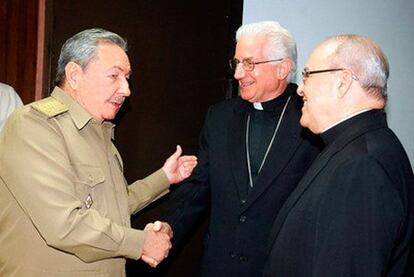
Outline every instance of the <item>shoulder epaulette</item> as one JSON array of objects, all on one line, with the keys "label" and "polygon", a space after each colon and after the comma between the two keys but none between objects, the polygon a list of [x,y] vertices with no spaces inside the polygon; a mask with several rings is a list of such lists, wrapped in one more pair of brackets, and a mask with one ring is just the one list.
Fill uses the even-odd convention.
[{"label": "shoulder epaulette", "polygon": [[36,110],[44,114],[50,118],[68,111],[69,108],[63,103],[56,99],[52,97],[47,97],[47,98],[37,101],[31,104],[32,107]]}]

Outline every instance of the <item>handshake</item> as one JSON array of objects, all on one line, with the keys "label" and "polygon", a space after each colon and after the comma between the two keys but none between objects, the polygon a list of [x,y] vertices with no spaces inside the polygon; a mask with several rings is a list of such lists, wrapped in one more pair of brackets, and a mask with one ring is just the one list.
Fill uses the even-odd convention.
[{"label": "handshake", "polygon": [[144,242],[142,252],[141,259],[149,265],[155,268],[162,260],[168,256],[169,251],[172,247],[171,240],[173,236],[173,232],[169,224],[165,222],[156,221],[153,223],[149,223],[145,226],[144,231]]}]

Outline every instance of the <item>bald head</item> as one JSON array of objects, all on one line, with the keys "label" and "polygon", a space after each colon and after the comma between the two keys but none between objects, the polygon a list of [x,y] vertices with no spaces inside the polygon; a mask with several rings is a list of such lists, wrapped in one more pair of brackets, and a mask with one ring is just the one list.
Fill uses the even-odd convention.
[{"label": "bald head", "polygon": [[301,124],[317,134],[322,132],[334,124],[359,112],[371,109],[381,109],[385,107],[387,82],[389,72],[387,60],[379,47],[371,39],[355,35],[340,35],[328,39],[320,44],[311,54],[306,63],[302,84],[298,88],[298,94],[302,96],[304,101],[303,114],[301,120]]},{"label": "bald head", "polygon": [[331,66],[337,68],[347,68],[354,74],[362,88],[370,95],[386,100],[387,96],[387,82],[389,75],[389,65],[386,57],[378,45],[372,40],[366,37],[355,35],[339,35],[331,37],[321,44],[331,48],[332,53],[329,57]]}]

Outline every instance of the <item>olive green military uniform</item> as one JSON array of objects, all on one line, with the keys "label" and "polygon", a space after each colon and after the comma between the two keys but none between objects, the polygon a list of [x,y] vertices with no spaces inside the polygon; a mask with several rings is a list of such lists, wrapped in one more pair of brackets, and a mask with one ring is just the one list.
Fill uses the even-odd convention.
[{"label": "olive green military uniform", "polygon": [[55,88],[51,96],[26,106],[13,114],[0,135],[0,276],[51,276],[55,277],[66,276],[74,277],[87,276],[125,276],[125,257],[135,259],[140,258],[143,242],[143,231],[130,228],[130,215],[168,192],[169,185],[165,173],[161,170],[128,186],[124,178],[122,160],[111,139],[113,128],[113,123],[96,120],[68,95],[59,88]]}]

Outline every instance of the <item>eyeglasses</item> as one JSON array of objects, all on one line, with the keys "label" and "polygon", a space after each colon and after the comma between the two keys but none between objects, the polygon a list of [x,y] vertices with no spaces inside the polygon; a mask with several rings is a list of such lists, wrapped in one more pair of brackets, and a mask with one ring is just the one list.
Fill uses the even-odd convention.
[{"label": "eyeglasses", "polygon": [[303,81],[305,81],[310,75],[315,74],[331,72],[339,71],[348,70],[350,71],[352,75],[352,79],[356,81],[359,81],[358,77],[354,74],[353,73],[351,70],[344,68],[327,69],[321,70],[310,71],[306,66],[302,72]]},{"label": "eyeglasses", "polygon": [[237,68],[238,64],[242,63],[242,68],[246,71],[253,71],[255,67],[255,65],[260,64],[262,64],[272,62],[277,62],[283,60],[283,58],[279,59],[274,59],[265,61],[255,62],[250,58],[244,59],[241,61],[235,58],[228,61],[231,69],[235,71]]},{"label": "eyeglasses", "polygon": [[310,71],[308,68],[304,68],[303,72],[302,70],[302,75],[303,79],[305,79],[309,77],[310,75],[314,74],[325,73],[329,72],[340,71],[345,70],[345,68],[327,69],[321,70]]}]

